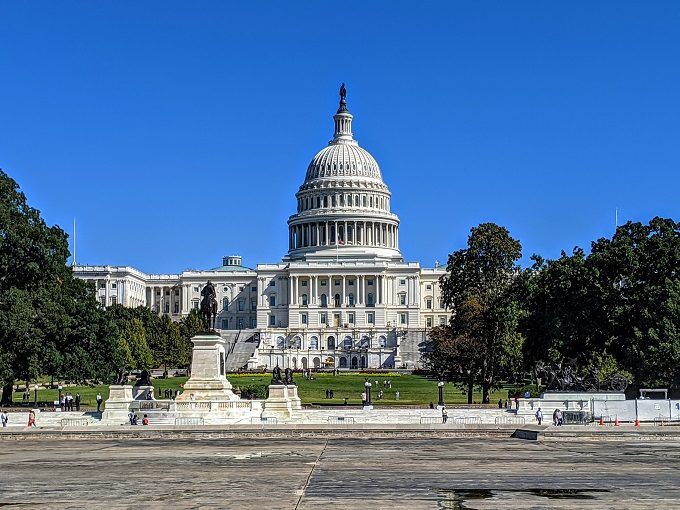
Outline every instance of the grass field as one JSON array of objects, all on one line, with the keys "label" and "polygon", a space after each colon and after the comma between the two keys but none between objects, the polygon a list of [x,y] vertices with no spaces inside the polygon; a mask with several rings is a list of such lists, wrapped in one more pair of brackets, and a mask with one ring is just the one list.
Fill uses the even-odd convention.
[{"label": "grass field", "polygon": [[[366,376],[371,378],[372,386],[372,395],[374,404],[391,406],[406,405],[418,405],[427,406],[432,401],[436,406],[438,397],[437,381],[418,375],[404,375],[397,373],[371,375],[356,373],[341,373],[335,377],[332,373],[314,373],[314,379],[310,380],[303,378],[300,374],[296,374],[295,381],[298,386],[298,393],[304,404],[314,403],[330,405],[342,405],[346,396],[349,404],[360,404]],[[80,393],[82,401],[82,408],[89,409],[96,408],[96,394],[100,391],[104,400],[108,399],[108,385],[91,386],[65,386],[61,392],[69,392],[75,397],[76,393]],[[271,374],[244,374],[229,374],[228,378],[234,387],[257,385],[268,385],[271,380]],[[162,398],[166,389],[176,391],[188,378],[182,377],[165,379],[153,379],[156,396]],[[452,384],[448,383],[444,387],[444,399],[447,404],[467,404],[467,396]],[[58,399],[58,390],[38,389],[38,402],[52,402]],[[507,397],[507,388],[491,393],[491,404]],[[334,399],[325,399],[325,389],[333,389]],[[473,399],[475,403],[481,402],[481,392],[474,392]],[[14,402],[22,403],[22,393],[14,393]],[[383,382],[388,379],[393,383],[391,389],[383,387]],[[383,399],[377,400],[377,393],[381,388],[384,393]],[[34,391],[30,392],[30,402],[34,401]],[[400,392],[400,399],[396,400],[396,391]]]}]

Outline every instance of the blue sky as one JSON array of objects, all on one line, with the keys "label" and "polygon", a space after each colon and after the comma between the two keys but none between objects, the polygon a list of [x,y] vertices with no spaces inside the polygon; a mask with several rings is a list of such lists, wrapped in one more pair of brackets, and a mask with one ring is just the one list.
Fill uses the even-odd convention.
[{"label": "blue sky", "polygon": [[613,232],[615,207],[621,220],[647,221],[657,215],[680,219],[680,3],[676,2],[120,2],[20,2],[1,0],[0,11],[0,167],[15,179],[47,220],[71,231],[73,216],[78,220],[78,262],[132,265],[150,273],[216,267],[224,254],[242,254],[246,265],[277,261],[287,252],[287,217],[295,211],[295,195],[311,159],[331,138],[339,84],[346,82],[357,141],[375,156],[393,195],[392,210],[401,217],[400,244],[405,258],[429,266],[465,244],[470,227],[489,220],[505,226],[522,242],[525,265],[533,252],[551,258]]}]

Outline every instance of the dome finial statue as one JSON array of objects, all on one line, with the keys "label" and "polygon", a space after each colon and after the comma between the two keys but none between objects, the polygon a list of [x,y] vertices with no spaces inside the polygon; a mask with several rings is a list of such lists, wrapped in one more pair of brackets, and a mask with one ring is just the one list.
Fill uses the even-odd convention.
[{"label": "dome finial statue", "polygon": [[341,85],[339,93],[340,97],[340,105],[338,111],[338,113],[342,112],[346,112],[348,111],[346,105],[346,88],[344,82]]}]

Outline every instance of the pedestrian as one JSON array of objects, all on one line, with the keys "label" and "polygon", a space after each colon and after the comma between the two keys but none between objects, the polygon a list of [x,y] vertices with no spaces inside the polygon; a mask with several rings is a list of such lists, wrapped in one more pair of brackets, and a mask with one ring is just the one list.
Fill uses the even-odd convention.
[{"label": "pedestrian", "polygon": [[503,403],[502,399],[499,399],[498,404],[498,408],[501,409],[503,408]]},{"label": "pedestrian", "polygon": [[434,409],[434,405],[432,401],[429,404],[429,409]]},{"label": "pedestrian", "polygon": [[144,414],[142,422],[143,427],[144,426],[149,425],[149,420],[147,414]]},{"label": "pedestrian", "polygon": [[448,417],[448,413],[445,406],[443,406],[442,409],[442,423],[445,424],[447,423]]},{"label": "pedestrian", "polygon": [[75,399],[76,411],[80,411],[81,401],[81,397],[79,393],[77,393]]},{"label": "pedestrian", "polygon": [[325,391],[325,398],[328,399],[329,399],[329,391],[327,388]]},{"label": "pedestrian", "polygon": [[535,414],[535,415],[538,425],[540,425],[542,424],[543,414],[541,408],[539,407]]},{"label": "pedestrian", "polygon": [[9,419],[7,412],[5,410],[1,410],[3,411],[0,411],[0,420],[3,428],[7,426]]},{"label": "pedestrian", "polygon": [[397,391],[395,393],[395,400],[400,400],[400,393],[401,392]]},{"label": "pedestrian", "polygon": [[362,406],[366,406],[367,396],[366,392],[362,392],[361,394]]},{"label": "pedestrian", "polygon": [[555,409],[552,416],[553,425],[556,426],[557,426],[557,409]]},{"label": "pedestrian", "polygon": [[101,412],[102,397],[101,393],[98,392],[96,396],[97,408],[97,412]]},{"label": "pedestrian", "polygon": [[344,405],[347,406],[348,404],[348,397],[344,397]]},{"label": "pedestrian", "polygon": [[562,413],[560,409],[556,409],[557,426],[561,426],[563,423],[563,417]]},{"label": "pedestrian", "polygon": [[128,417],[129,415],[129,419],[130,425],[134,425],[135,419],[135,413],[134,411],[130,411]]},{"label": "pedestrian", "polygon": [[32,409],[29,413],[28,418],[28,427],[35,427],[36,423],[35,422],[35,413]]},{"label": "pedestrian", "polygon": [[514,399],[515,403],[515,409],[518,410],[519,410],[519,397],[517,396],[516,395]]},{"label": "pedestrian", "polygon": [[526,392],[525,390],[524,397],[525,399],[529,399],[531,396],[530,392],[528,389]]},{"label": "pedestrian", "polygon": [[332,388],[330,391],[330,398],[333,399],[334,397],[334,392]]}]

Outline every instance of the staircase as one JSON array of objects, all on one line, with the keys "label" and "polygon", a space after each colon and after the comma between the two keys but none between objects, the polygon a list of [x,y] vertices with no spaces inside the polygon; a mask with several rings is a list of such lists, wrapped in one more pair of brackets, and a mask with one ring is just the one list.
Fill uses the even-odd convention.
[{"label": "staircase", "polygon": [[225,367],[227,371],[236,371],[246,366],[248,362],[253,356],[259,344],[259,338],[256,330],[241,330],[237,331],[222,331],[221,335],[227,343],[227,355]]}]

